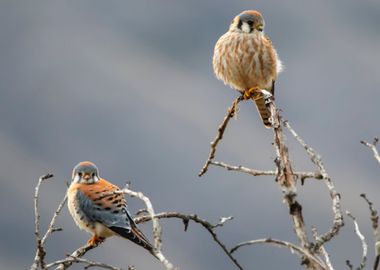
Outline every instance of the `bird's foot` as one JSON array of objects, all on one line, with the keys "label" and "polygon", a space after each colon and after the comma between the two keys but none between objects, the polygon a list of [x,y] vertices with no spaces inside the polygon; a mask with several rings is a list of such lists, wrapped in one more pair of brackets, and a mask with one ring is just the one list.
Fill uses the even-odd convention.
[{"label": "bird's foot", "polygon": [[251,99],[256,100],[264,98],[266,100],[273,96],[272,95],[272,94],[266,90],[259,89],[258,87],[252,87],[244,92],[243,95],[244,100],[246,100]]},{"label": "bird's foot", "polygon": [[103,242],[105,239],[106,238],[95,236],[97,235],[93,235],[88,241],[87,243],[92,246],[96,246]]},{"label": "bird's foot", "polygon": [[257,91],[260,90],[256,87],[253,87],[249,89],[244,91],[243,96],[244,100],[247,100],[253,98],[256,94],[257,96]]},{"label": "bird's foot", "polygon": [[255,100],[263,98],[263,95],[262,90],[257,87],[252,87],[244,92],[243,95],[244,100],[252,99]]}]

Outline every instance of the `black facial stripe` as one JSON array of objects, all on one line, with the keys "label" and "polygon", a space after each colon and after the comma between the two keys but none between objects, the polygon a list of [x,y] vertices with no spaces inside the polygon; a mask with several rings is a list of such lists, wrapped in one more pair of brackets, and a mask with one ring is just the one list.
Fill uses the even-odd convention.
[{"label": "black facial stripe", "polygon": [[241,29],[242,25],[242,21],[240,18],[237,26],[238,29]]}]

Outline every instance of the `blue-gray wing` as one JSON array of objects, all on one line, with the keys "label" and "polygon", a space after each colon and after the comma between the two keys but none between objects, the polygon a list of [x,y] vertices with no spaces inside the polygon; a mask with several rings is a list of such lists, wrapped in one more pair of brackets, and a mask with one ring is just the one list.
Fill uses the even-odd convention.
[{"label": "blue-gray wing", "polygon": [[90,222],[98,222],[104,225],[119,235],[130,240],[139,245],[152,252],[153,247],[142,232],[137,227],[128,211],[126,201],[123,194],[110,194],[99,192],[96,197],[91,195],[87,196],[83,191],[78,190],[77,195],[77,199],[79,204],[79,208]]},{"label": "blue-gray wing", "polygon": [[112,194],[100,195],[96,197],[90,199],[83,191],[78,190],[76,195],[79,206],[79,210],[83,212],[84,216],[91,222],[98,222],[108,227],[118,227],[130,230],[131,228],[131,219],[128,212],[124,197],[120,194]]}]

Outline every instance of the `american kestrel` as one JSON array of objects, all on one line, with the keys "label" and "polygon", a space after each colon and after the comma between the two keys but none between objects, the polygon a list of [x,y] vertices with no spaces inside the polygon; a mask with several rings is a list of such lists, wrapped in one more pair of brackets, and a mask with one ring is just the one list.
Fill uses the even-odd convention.
[{"label": "american kestrel", "polygon": [[88,244],[95,245],[103,241],[108,237],[115,235],[126,238],[143,247],[153,254],[153,247],[141,231],[137,227],[130,214],[127,209],[127,203],[122,193],[114,194],[121,189],[104,179],[100,178],[98,169],[94,163],[88,161],[84,161],[75,166],[72,173],[72,182],[67,191],[68,199],[68,209],[75,222],[80,228],[94,234],[88,241]]},{"label": "american kestrel", "polygon": [[215,46],[213,58],[213,66],[216,77],[245,95],[245,99],[251,98],[255,101],[259,112],[265,126],[269,128],[271,125],[269,119],[271,115],[269,110],[265,104],[265,99],[263,93],[259,90],[265,90],[274,96],[274,85],[277,75],[282,70],[282,65],[274,48],[270,39],[264,33],[264,20],[262,16],[258,11],[252,10],[248,10],[242,12],[234,18],[227,32],[219,38]]}]

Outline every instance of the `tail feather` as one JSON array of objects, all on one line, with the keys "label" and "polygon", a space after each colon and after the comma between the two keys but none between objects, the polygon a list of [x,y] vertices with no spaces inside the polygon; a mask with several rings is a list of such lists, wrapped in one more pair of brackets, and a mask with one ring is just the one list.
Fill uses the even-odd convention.
[{"label": "tail feather", "polygon": [[265,101],[264,97],[254,100],[256,104],[257,109],[261,117],[265,127],[267,128],[271,128],[272,126],[271,122],[270,121],[271,113],[268,107],[265,103]]},{"label": "tail feather", "polygon": [[111,230],[115,232],[119,235],[130,240],[140,246],[144,248],[153,254],[153,247],[149,242],[143,233],[135,226],[131,226],[130,230],[125,228],[119,227],[110,227]]}]

